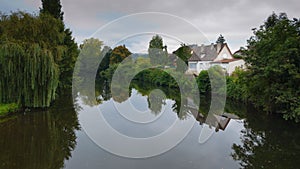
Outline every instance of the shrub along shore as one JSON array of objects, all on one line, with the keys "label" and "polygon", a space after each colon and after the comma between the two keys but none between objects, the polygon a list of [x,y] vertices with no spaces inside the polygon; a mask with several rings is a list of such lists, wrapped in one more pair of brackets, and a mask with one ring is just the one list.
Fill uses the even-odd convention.
[{"label": "shrub along shore", "polygon": [[15,103],[10,103],[12,104],[0,104],[0,117],[8,115],[10,113],[18,112],[20,110],[20,106],[19,105]]}]

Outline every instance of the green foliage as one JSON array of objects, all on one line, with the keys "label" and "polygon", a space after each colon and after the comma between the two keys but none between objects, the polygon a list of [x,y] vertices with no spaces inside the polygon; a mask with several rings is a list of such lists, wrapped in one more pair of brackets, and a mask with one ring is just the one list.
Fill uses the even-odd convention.
[{"label": "green foliage", "polygon": [[155,35],[155,37],[154,35],[149,43],[149,48],[152,48],[163,49],[163,40],[159,35]]},{"label": "green foliage", "polygon": [[283,113],[286,119],[293,119],[296,121],[300,121],[300,86],[299,88],[300,80],[300,21],[297,19],[290,20],[285,13],[282,13],[278,16],[273,13],[260,28],[254,30],[254,36],[248,40],[248,49],[246,52],[246,56],[245,60],[249,67],[250,72],[248,81],[250,82],[249,89],[250,99],[255,105],[263,107],[265,111]]},{"label": "green foliage", "polygon": [[121,45],[119,46],[114,48],[111,53],[110,58],[110,64],[116,64],[121,62],[127,57],[131,55],[131,52],[124,46],[126,45]]},{"label": "green foliage", "polygon": [[146,67],[148,67],[152,64],[150,64],[150,59],[148,58],[138,57],[135,62],[135,63],[137,67],[142,69]]},{"label": "green foliage", "polygon": [[211,87],[208,71],[204,70],[202,71],[201,71],[199,75],[196,79],[196,83],[197,82],[200,94],[207,94],[211,91]]},{"label": "green foliage", "polygon": [[27,107],[46,107],[50,106],[51,101],[55,100],[56,93],[56,89],[58,85],[59,77],[59,69],[53,58],[52,52],[46,49],[41,48],[38,44],[25,44],[22,46],[18,44],[14,43],[10,43],[6,43],[1,45],[0,52],[0,98],[0,103],[8,103],[15,102]]},{"label": "green foliage", "polygon": [[[192,56],[192,51],[190,47],[185,45],[184,43],[182,46],[177,49],[177,50],[172,53],[176,54],[182,61],[184,61],[182,62],[181,63],[178,59],[176,62],[177,67],[176,68],[177,71],[184,72],[187,70],[188,59]],[[185,64],[183,66],[183,63],[184,62]]]},{"label": "green foliage", "polygon": [[63,54],[61,59],[59,63],[60,73],[60,81],[59,85],[60,89],[62,89],[71,88],[72,82],[73,71],[75,66],[76,61],[79,54],[79,50],[77,44],[72,36],[72,33],[69,28],[64,31],[65,35],[64,41],[63,43],[66,49]]},{"label": "green foliage", "polygon": [[244,59],[244,57],[246,50],[244,47],[240,47],[240,49],[236,52],[233,54],[233,57],[237,59]]},{"label": "green foliage", "polygon": [[142,82],[146,82],[153,85],[163,86],[173,88],[178,88],[178,86],[174,78],[171,76],[166,72],[160,69],[148,69],[141,72],[137,75],[135,79],[137,80],[141,80]]},{"label": "green foliage", "polygon": [[238,59],[243,59],[243,56],[242,55],[234,54],[233,53],[233,58]]},{"label": "green foliage", "polygon": [[38,43],[41,47],[46,48],[53,50],[55,56],[57,56],[54,60],[61,60],[61,54],[64,50],[63,44],[65,36],[64,31],[63,33],[64,27],[62,21],[56,19],[51,16],[46,14],[42,14],[38,16],[22,12],[18,12],[8,15],[1,15],[0,24],[2,34],[0,34],[1,41],[10,41],[18,43],[26,42],[29,43]]},{"label": "green foliage", "polygon": [[104,71],[101,71],[100,73],[100,77],[102,77],[106,79],[110,82],[111,82],[111,80],[115,71],[118,67],[118,64],[112,64],[114,65],[110,65],[109,68]]},{"label": "green foliage", "polygon": [[109,68],[110,61],[110,57],[112,53],[112,49],[110,47],[106,46],[104,46],[103,51],[107,51],[103,59],[102,60],[98,69],[98,74],[102,71],[104,71]]},{"label": "green foliage", "polygon": [[210,78],[211,87],[211,91],[215,94],[222,95],[226,94],[226,85],[225,72],[223,68],[221,66],[217,65],[208,69],[208,73]]},{"label": "green foliage", "polygon": [[14,103],[9,103],[11,104],[0,104],[0,117],[3,116],[7,115],[8,113],[12,113],[18,111],[20,108],[18,104]]},{"label": "green foliage", "polygon": [[[100,76],[103,77],[109,81],[111,81],[112,78],[117,68],[122,70],[122,72],[118,72],[121,74],[119,78],[121,79],[135,75],[134,80],[139,81],[144,83],[148,83],[152,85],[162,86],[171,88],[176,89],[180,88],[179,87],[178,83],[187,88],[191,90],[192,90],[193,86],[192,88],[190,81],[184,76],[182,76],[182,73],[174,71],[174,69],[166,69],[152,68],[144,70],[140,72],[137,72],[137,69],[148,67],[151,65],[150,62],[149,58],[141,58],[141,57],[134,60],[130,59],[125,63],[121,65],[115,64],[110,65],[109,68],[104,71],[100,71]],[[174,81],[176,80],[169,74],[174,74],[174,76],[179,77],[179,78],[178,82]],[[122,79],[125,80],[127,79]]]},{"label": "green foliage", "polygon": [[100,59],[102,51],[103,42],[98,39],[92,38],[84,40],[83,44],[80,45],[80,56],[79,60],[80,68],[80,76],[83,77],[87,77],[83,74],[96,70],[99,65],[96,65],[97,61],[98,60]]},{"label": "green foliage", "polygon": [[55,99],[56,91],[59,85],[61,89],[67,87],[71,87],[71,81],[73,69],[78,53],[77,45],[71,35],[71,31],[68,29],[64,30],[64,25],[62,21],[53,17],[47,13],[43,13],[38,16],[22,12],[18,12],[8,15],[0,15],[0,28],[1,32],[0,37],[0,70],[1,74],[0,81],[1,92],[0,101],[4,103],[11,102],[19,103],[23,106],[28,107],[49,107],[51,102]]},{"label": "green foliage", "polygon": [[60,0],[42,0],[42,9],[40,9],[41,14],[42,13],[46,13],[51,15],[55,18],[58,19],[63,20],[63,14],[64,14],[61,9],[62,7]]},{"label": "green foliage", "polygon": [[226,77],[227,87],[227,97],[232,99],[241,101],[245,103],[247,103],[249,100],[249,94],[250,96],[249,89],[249,85],[251,85],[251,82],[248,81],[249,76],[249,72],[248,71],[244,71],[240,69],[236,69],[232,76],[228,76]]},{"label": "green foliage", "polygon": [[83,44],[80,45],[80,54],[77,63],[76,68],[74,71],[73,88],[75,88],[77,92],[78,91],[79,91],[83,94],[92,98],[93,93],[87,93],[89,89],[94,87],[93,85],[95,81],[95,78],[97,74],[99,65],[102,55],[102,50],[103,42],[98,39],[92,38],[91,38],[89,39],[84,40]]},{"label": "green foliage", "polygon": [[157,65],[161,65],[165,66],[165,65],[168,61],[168,57],[167,46],[163,46],[163,40],[159,35],[154,35],[149,43],[149,46],[148,51],[150,59],[151,64],[157,66]]}]

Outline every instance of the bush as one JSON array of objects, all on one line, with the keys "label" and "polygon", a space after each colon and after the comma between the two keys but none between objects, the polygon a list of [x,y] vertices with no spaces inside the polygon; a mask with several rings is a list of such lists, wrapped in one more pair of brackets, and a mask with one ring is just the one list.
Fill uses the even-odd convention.
[{"label": "bush", "polygon": [[18,104],[14,103],[10,103],[12,104],[0,104],[0,117],[3,116],[7,115],[9,113],[17,112],[20,108]]}]

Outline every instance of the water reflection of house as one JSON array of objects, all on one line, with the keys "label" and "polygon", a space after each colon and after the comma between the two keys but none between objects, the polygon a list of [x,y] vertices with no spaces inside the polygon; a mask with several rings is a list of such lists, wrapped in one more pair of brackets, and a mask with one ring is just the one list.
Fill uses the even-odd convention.
[{"label": "water reflection of house", "polygon": [[189,111],[195,118],[199,123],[201,125],[205,124],[209,125],[210,129],[212,127],[214,127],[216,132],[218,132],[220,129],[224,131],[228,125],[231,119],[235,119],[238,118],[237,116],[228,114],[229,113],[225,113],[221,115],[214,114],[207,116],[203,115],[203,114],[198,112],[198,108],[195,104],[191,98],[187,98],[187,102],[186,106],[189,110]]},{"label": "water reflection of house", "polygon": [[207,117],[206,121],[204,122],[207,124],[211,127],[214,127],[216,132],[218,132],[220,128],[223,132],[229,123],[231,119],[222,115],[218,115],[214,114],[212,115]]}]

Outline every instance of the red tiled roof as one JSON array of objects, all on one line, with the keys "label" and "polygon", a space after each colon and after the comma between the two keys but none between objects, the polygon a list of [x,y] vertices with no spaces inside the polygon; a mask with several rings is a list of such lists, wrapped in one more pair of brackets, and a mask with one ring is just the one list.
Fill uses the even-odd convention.
[{"label": "red tiled roof", "polygon": [[233,62],[238,60],[242,60],[240,59],[223,59],[223,60],[212,62],[213,63],[226,63]]}]

